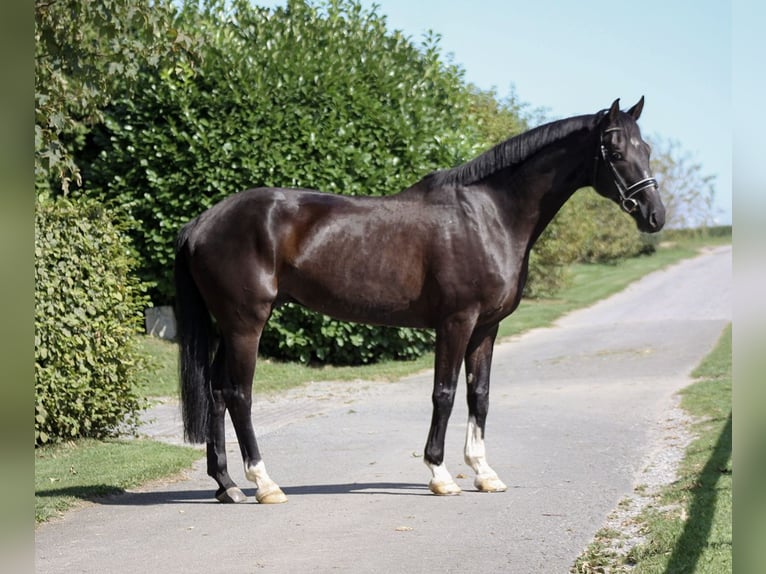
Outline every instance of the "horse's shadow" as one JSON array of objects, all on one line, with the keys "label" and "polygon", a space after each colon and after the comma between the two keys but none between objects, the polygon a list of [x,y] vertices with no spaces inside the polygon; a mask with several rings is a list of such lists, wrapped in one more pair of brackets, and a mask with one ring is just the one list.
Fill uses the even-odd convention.
[{"label": "horse's shadow", "polygon": [[[214,497],[214,491],[210,489],[180,490],[156,490],[144,492],[126,491],[104,485],[99,490],[112,493],[102,496],[85,495],[81,489],[54,489],[37,494],[42,496],[69,495],[97,504],[108,506],[153,506],[179,504],[219,504]],[[287,496],[330,495],[353,494],[395,496],[420,496],[431,495],[426,485],[412,483],[375,482],[371,483],[355,483],[281,486]],[[243,492],[248,496],[248,502],[255,502],[255,488],[244,488]]]},{"label": "horse's shadow", "polygon": [[376,483],[353,483],[295,486],[281,487],[285,494],[289,495],[344,494],[366,494],[370,495],[377,494],[401,496],[431,495],[427,485],[415,483],[374,482]]}]

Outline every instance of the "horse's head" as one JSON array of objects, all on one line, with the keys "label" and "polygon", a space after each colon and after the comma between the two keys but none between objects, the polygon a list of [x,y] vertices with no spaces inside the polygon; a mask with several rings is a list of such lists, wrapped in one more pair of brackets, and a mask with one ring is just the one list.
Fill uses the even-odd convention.
[{"label": "horse's head", "polygon": [[621,112],[619,108],[619,99],[615,100],[610,109],[602,115],[598,127],[600,141],[595,159],[594,187],[599,194],[612,200],[633,217],[640,231],[652,233],[661,230],[665,222],[665,209],[660,197],[657,182],[652,176],[650,165],[650,147],[642,139],[637,122],[643,108],[644,97],[626,112]]}]

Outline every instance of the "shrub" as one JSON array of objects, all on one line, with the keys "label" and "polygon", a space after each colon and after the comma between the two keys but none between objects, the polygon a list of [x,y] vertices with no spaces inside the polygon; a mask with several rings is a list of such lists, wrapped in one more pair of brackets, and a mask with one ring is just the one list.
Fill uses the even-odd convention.
[{"label": "shrub", "polygon": [[289,2],[287,7],[270,10],[253,6],[248,1],[210,2],[206,12],[186,11],[180,24],[204,38],[203,61],[195,71],[183,63],[141,75],[135,95],[115,103],[106,113],[107,121],[95,131],[78,157],[89,194],[109,204],[124,206],[137,223],[131,234],[141,258],[140,276],[153,284],[151,295],[156,304],[168,304],[173,296],[172,267],[174,238],[182,225],[222,198],[253,186],[307,187],[346,195],[386,195],[403,190],[436,168],[451,167],[470,157],[472,150],[464,128],[469,100],[458,69],[440,61],[437,38],[429,38],[419,47],[400,33],[387,31],[384,18],[354,2],[338,0],[315,5],[300,1]]},{"label": "shrub", "polygon": [[[152,299],[158,304],[172,301],[173,242],[181,225],[227,195],[255,186],[308,187],[336,193],[383,195],[401,191],[434,169],[454,166],[478,152],[469,143],[476,140],[466,128],[470,100],[459,69],[441,62],[437,37],[428,37],[419,47],[398,32],[389,32],[384,18],[354,2],[339,0],[313,5],[299,0],[272,11],[252,6],[249,2],[209,3],[207,11],[184,13],[184,26],[205,38],[204,59],[196,71],[182,65],[165,68],[160,75],[143,74],[135,96],[115,103],[107,113],[107,121],[92,136],[78,158],[89,192],[102,201],[125,207],[137,224],[132,235],[141,257],[140,276],[152,284]],[[286,308],[275,313],[264,341],[263,351],[277,357],[350,363],[369,362],[378,357],[410,358],[431,347],[432,333],[345,325],[313,315],[300,308]]]},{"label": "shrub", "polygon": [[433,348],[434,336],[433,331],[404,328],[390,328],[342,322],[316,313],[309,312],[298,306],[289,304],[275,310],[263,334],[260,350],[265,354],[285,360],[299,361],[305,363],[318,362],[342,365],[367,364],[386,359],[408,360],[417,358]]},{"label": "shrub", "polygon": [[35,216],[35,445],[82,437],[102,437],[114,434],[124,426],[129,428],[137,422],[137,414],[142,406],[133,377],[143,364],[136,345],[136,332],[146,300],[142,292],[142,287],[132,273],[133,262],[124,235],[106,210],[91,201],[46,200],[39,199]]},{"label": "shrub", "polygon": [[613,202],[599,195],[591,188],[578,192],[564,209],[568,211],[568,217],[577,217],[582,220],[580,224],[581,244],[578,260],[587,263],[611,263],[652,251],[654,244],[650,236],[639,232],[633,219]]}]

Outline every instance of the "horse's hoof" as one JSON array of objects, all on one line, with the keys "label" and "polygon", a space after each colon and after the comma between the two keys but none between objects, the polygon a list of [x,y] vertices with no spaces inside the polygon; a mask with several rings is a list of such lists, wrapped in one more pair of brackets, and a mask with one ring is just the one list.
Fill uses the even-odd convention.
[{"label": "horse's hoof", "polygon": [[256,494],[256,499],[259,504],[277,504],[286,503],[288,500],[283,491],[278,486],[265,492],[257,491]]},{"label": "horse's hoof", "polygon": [[461,493],[461,488],[453,481],[432,481],[429,482],[429,488],[432,493],[441,496],[457,495]]},{"label": "horse's hoof", "polygon": [[482,477],[477,476],[474,482],[475,487],[482,492],[503,492],[507,490],[507,486],[495,475]]},{"label": "horse's hoof", "polygon": [[216,498],[219,502],[224,503],[240,503],[245,502],[247,498],[245,494],[237,487],[233,486],[228,488],[224,490],[223,489],[216,494]]}]

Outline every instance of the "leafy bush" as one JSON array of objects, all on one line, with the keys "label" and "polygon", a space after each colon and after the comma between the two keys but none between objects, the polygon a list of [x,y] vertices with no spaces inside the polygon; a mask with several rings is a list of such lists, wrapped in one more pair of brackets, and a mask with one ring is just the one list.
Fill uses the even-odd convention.
[{"label": "leafy bush", "polygon": [[593,190],[589,188],[578,192],[563,209],[568,210],[567,217],[576,217],[581,220],[578,227],[578,233],[580,237],[579,261],[589,263],[610,263],[652,251],[654,243],[650,236],[639,232],[633,219],[625,213],[613,202],[599,195]]},{"label": "leafy bush", "polygon": [[101,437],[113,434],[124,425],[130,426],[137,422],[137,414],[142,405],[133,378],[143,363],[136,348],[135,335],[146,299],[132,272],[133,263],[124,236],[104,209],[92,202],[39,199],[35,219],[35,444],[39,445],[79,437]]},{"label": "leafy bush", "polygon": [[35,5],[35,164],[36,186],[41,192],[50,186],[67,190],[72,182],[79,186],[80,173],[71,156],[70,143],[87,132],[87,128],[101,120],[103,109],[116,92],[124,96],[132,89],[131,81],[143,66],[153,66],[165,57],[184,57],[185,52],[194,48],[190,38],[172,27],[172,3],[166,0],[67,0],[45,1],[36,0]]},{"label": "leafy bush", "polygon": [[462,130],[469,99],[458,69],[441,63],[435,37],[418,47],[398,32],[388,33],[384,18],[354,2],[340,0],[315,6],[301,1],[288,2],[288,8],[262,9],[244,1],[232,2],[233,8],[213,1],[203,14],[188,7],[181,24],[204,38],[203,61],[195,71],[183,63],[166,68],[159,74],[143,73],[136,95],[113,104],[102,127],[93,134],[78,159],[90,193],[109,203],[124,206],[138,223],[132,233],[141,258],[140,276],[155,285],[151,295],[155,303],[168,303],[173,297],[171,276],[175,235],[183,224],[223,197],[254,186],[306,187],[347,195],[383,195],[399,192],[436,168],[450,167],[470,157],[472,139]]},{"label": "leafy bush", "polygon": [[[89,192],[103,201],[124,206],[137,223],[132,234],[141,258],[140,277],[151,284],[154,303],[168,303],[173,297],[171,276],[174,238],[180,226],[226,195],[254,186],[309,187],[337,193],[383,195],[401,191],[434,169],[453,166],[479,152],[470,145],[477,140],[465,127],[470,103],[459,69],[441,62],[437,37],[429,37],[418,47],[398,32],[388,32],[384,18],[354,2],[339,0],[315,6],[298,0],[273,11],[252,6],[249,2],[210,3],[204,13],[187,8],[182,17],[184,27],[204,37],[205,54],[196,71],[183,64],[167,68],[159,75],[143,74],[136,95],[112,106],[102,127],[94,132],[78,158]],[[304,309],[290,308],[275,312],[263,349],[282,358],[294,357],[293,350],[300,347],[299,357],[328,359],[368,363],[377,354],[402,358],[416,354],[434,339],[430,333],[347,326],[309,315]],[[302,336],[281,323],[300,325],[307,342],[297,346]],[[354,348],[360,351],[359,357],[346,353]]]},{"label": "leafy bush", "polygon": [[299,306],[288,304],[274,311],[261,340],[261,351],[265,354],[285,360],[298,361],[306,363],[319,362],[342,365],[366,364],[386,359],[408,360],[417,358],[433,348],[434,336],[432,331],[404,328],[388,328],[342,322],[323,315],[308,312]]}]

